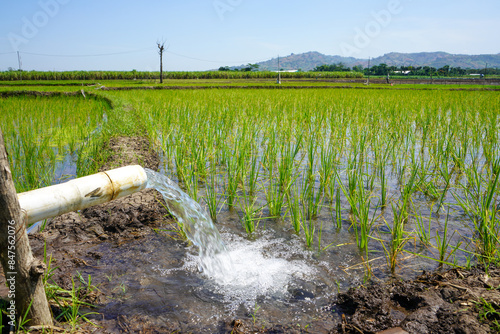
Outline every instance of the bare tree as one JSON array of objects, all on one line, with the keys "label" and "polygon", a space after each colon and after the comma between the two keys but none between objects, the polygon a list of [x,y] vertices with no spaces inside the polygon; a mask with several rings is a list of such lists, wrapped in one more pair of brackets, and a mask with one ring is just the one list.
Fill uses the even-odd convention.
[{"label": "bare tree", "polygon": [[158,51],[158,52],[160,56],[160,83],[163,83],[163,64],[162,59],[165,48],[164,46],[165,42],[159,42],[158,40],[157,45],[159,50]]},{"label": "bare tree", "polygon": [[[27,313],[28,325],[33,326],[41,325],[51,327],[53,323],[43,284],[43,274],[46,268],[43,262],[33,257],[24,220],[24,215],[21,210],[18,200],[10,169],[2,132],[0,128],[0,250],[0,261],[7,281],[9,285],[9,306],[16,310],[18,316],[23,316]],[[15,322],[15,313],[9,312],[11,321]]]}]

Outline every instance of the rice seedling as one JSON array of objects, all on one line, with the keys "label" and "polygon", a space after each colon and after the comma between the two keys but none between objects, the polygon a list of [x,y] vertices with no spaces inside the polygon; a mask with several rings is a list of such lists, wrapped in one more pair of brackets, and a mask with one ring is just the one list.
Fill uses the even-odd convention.
[{"label": "rice seedling", "polygon": [[[187,168],[182,170],[184,183],[186,187],[187,193],[193,200],[198,201],[198,175],[194,168]],[[184,173],[186,173],[189,175],[184,175]]]},{"label": "rice seedling", "polygon": [[217,221],[217,211],[219,207],[222,202],[222,196],[220,196],[218,192],[219,186],[218,177],[213,170],[208,177],[208,181],[206,185],[206,192],[205,199],[211,219],[215,222]]},{"label": "rice seedling", "polygon": [[384,218],[384,223],[389,231],[390,235],[390,239],[387,243],[387,247],[385,244],[385,240],[377,239],[380,241],[386,256],[386,260],[391,273],[391,274],[395,275],[395,270],[397,265],[398,257],[403,251],[406,244],[411,238],[407,234],[404,229],[405,223],[407,218],[401,208],[404,205],[400,202],[395,204],[391,203],[392,210],[393,214],[393,220],[392,227]]},{"label": "rice seedling", "polygon": [[453,194],[457,202],[467,214],[474,224],[474,231],[478,237],[478,251],[486,260],[490,261],[496,257],[500,243],[499,210],[495,199],[495,193],[498,193],[497,187],[500,171],[500,159],[497,159],[493,168],[493,174],[489,180],[484,180],[479,174],[477,170],[471,169],[466,170],[466,174],[469,186],[462,186],[464,195],[460,196],[456,193]]},{"label": "rice seedling", "polygon": [[[270,216],[289,218],[294,233],[304,233],[310,244],[322,233],[335,233],[321,229],[324,217],[321,212],[327,205],[335,226],[340,230],[346,213],[350,211],[351,227],[358,246],[365,256],[379,243],[369,243],[379,215],[390,221],[391,213],[384,210],[392,201],[392,215],[398,223],[390,225],[391,237],[399,241],[392,245],[385,241],[390,260],[387,266],[394,268],[395,255],[409,245],[404,243],[413,224],[425,253],[433,242],[439,243],[439,249],[448,245],[443,261],[449,258],[453,230],[460,224],[469,224],[472,232],[462,238],[471,238],[485,256],[497,256],[493,246],[498,243],[498,213],[496,201],[499,186],[495,181],[495,162],[498,158],[498,134],[497,123],[500,98],[496,92],[372,90],[277,90],[273,89],[245,90],[204,89],[204,90],[105,92],[106,97],[127,99],[145,123],[151,140],[159,151],[164,152],[166,173],[178,176],[180,183],[192,182],[189,177],[196,173],[199,183],[205,186],[204,199],[212,215],[221,210],[236,206],[252,218],[252,203],[255,198],[268,209]],[[424,218],[417,213],[431,208],[438,214],[459,207],[471,219],[467,222],[458,221],[460,214],[449,217],[447,237],[431,235],[440,219]]]},{"label": "rice seedling", "polygon": [[238,198],[239,207],[242,213],[241,223],[248,235],[250,235],[255,232],[259,225],[259,223],[262,219],[262,206],[258,206],[257,202],[257,198],[250,196],[244,189],[241,194]]},{"label": "rice seedling", "polygon": [[340,179],[338,172],[337,174],[337,178],[339,186],[350,204],[352,212],[351,221],[351,227],[353,228],[356,241],[359,249],[367,254],[368,252],[368,242],[371,237],[372,227],[376,219],[376,211],[374,211],[371,218],[370,217],[371,201],[370,194],[366,193],[362,183],[357,182],[357,187],[354,192],[349,193]]},{"label": "rice seedling", "polygon": [[[453,235],[448,239],[448,234],[449,210],[446,217],[442,237],[437,230],[435,239],[436,241],[436,247],[439,253],[439,257],[438,261],[441,265],[447,262],[450,257],[456,252],[461,243],[461,242],[455,246],[450,246],[450,239]],[[448,248],[452,247],[452,251],[448,252]]]},{"label": "rice seedling", "polygon": [[340,187],[338,186],[336,187],[337,180],[335,176],[337,174],[336,170],[332,170],[333,175],[330,179],[330,183],[328,187],[328,192],[331,204],[333,204],[330,209],[331,218],[333,223],[339,231],[342,225],[342,213]]},{"label": "rice seedling", "polygon": [[295,184],[288,189],[287,196],[288,212],[290,216],[291,225],[295,233],[298,235],[304,222],[306,218],[305,216],[304,207],[301,203],[300,191],[298,186],[299,185]]},{"label": "rice seedling", "polygon": [[432,215],[432,208],[431,208],[427,226],[425,225],[423,217],[420,214],[416,214],[416,209],[414,204],[412,203],[413,210],[415,213],[414,217],[415,221],[416,231],[417,235],[419,238],[420,242],[424,245],[430,245],[431,237]]},{"label": "rice seedling", "polygon": [[338,186],[336,190],[335,203],[335,221],[337,226],[337,230],[341,228],[342,220],[342,215],[341,210],[342,212],[341,204],[340,193],[340,189]]},{"label": "rice seedling", "polygon": [[307,247],[310,248],[312,247],[314,240],[315,233],[316,229],[316,222],[312,219],[306,219],[306,220],[302,222],[302,229],[304,232],[306,244]]},{"label": "rice seedling", "polygon": [[238,176],[239,172],[237,168],[236,160],[228,160],[226,167],[226,177],[225,188],[226,202],[229,207],[233,207],[235,203],[235,200],[237,196],[238,184],[239,181]]},{"label": "rice seedling", "polygon": [[[13,177],[17,191],[21,192],[53,184],[56,171],[66,156],[76,153],[79,166],[77,173],[82,176],[92,171],[93,163],[90,159],[87,152],[95,145],[102,145],[102,138],[100,133],[95,131],[103,119],[103,111],[110,107],[106,101],[93,98],[86,99],[76,96],[49,96],[45,97],[25,96],[0,97],[0,105],[2,109],[0,116],[0,121],[9,154],[9,162],[12,167]],[[94,161],[101,155],[95,154]]]},{"label": "rice seedling", "polygon": [[273,218],[278,219],[280,218],[285,204],[285,198],[287,189],[289,185],[285,185],[285,190],[277,178],[270,178],[268,187],[265,191],[267,201],[267,205],[269,209],[269,213]]}]

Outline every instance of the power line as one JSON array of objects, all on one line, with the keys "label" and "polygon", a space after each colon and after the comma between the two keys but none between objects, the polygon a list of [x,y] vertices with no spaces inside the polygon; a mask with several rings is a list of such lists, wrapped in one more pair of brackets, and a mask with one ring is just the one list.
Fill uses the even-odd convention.
[{"label": "power line", "polygon": [[66,55],[46,54],[37,53],[25,52],[20,52],[23,54],[39,56],[56,57],[76,58],[81,57],[90,57],[109,56],[127,54],[149,51],[153,50],[153,48],[147,48],[145,49],[135,50],[131,51],[119,52],[112,53],[98,54],[77,55]]},{"label": "power line", "polygon": [[14,51],[10,52],[0,53],[0,55],[15,54],[16,52],[17,51]]},{"label": "power line", "polygon": [[181,57],[194,60],[206,62],[215,63],[247,63],[265,61],[270,59],[263,59],[250,61],[246,61],[240,60],[242,61],[236,61],[210,60],[202,59],[188,56],[180,54],[170,51],[165,51],[168,53]]},{"label": "power line", "polygon": [[[155,48],[146,48],[142,49],[129,51],[109,53],[95,54],[80,54],[82,55],[74,54],[52,54],[29,52],[19,51],[20,54],[30,55],[35,56],[50,57],[73,58],[97,57],[106,56],[111,56],[129,54],[155,50]],[[184,58],[203,62],[216,63],[224,63],[229,64],[233,63],[235,64],[250,63],[254,63],[269,60],[268,58],[264,59],[254,60],[249,61],[247,60],[235,60],[231,61],[221,60],[210,60],[193,57],[189,56],[166,50],[165,52]],[[12,52],[0,53],[0,55],[15,54],[16,52]]]}]

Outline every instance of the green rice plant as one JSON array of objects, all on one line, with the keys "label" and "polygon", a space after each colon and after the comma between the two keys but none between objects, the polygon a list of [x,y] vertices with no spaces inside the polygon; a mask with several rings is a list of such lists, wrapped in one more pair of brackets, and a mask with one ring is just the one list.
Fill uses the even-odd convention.
[{"label": "green rice plant", "polygon": [[259,176],[260,168],[259,162],[259,158],[256,152],[252,152],[252,155],[250,161],[250,167],[248,175],[248,186],[249,194],[252,195],[256,194]]},{"label": "green rice plant", "polygon": [[311,248],[313,244],[316,228],[315,220],[313,219],[307,219],[302,222],[302,229],[304,232],[305,236],[306,246],[309,248]]},{"label": "green rice plant", "polygon": [[333,172],[335,168],[336,152],[336,148],[328,143],[326,143],[320,147],[320,165],[319,169],[320,183],[320,187],[324,189],[328,186],[333,175]]},{"label": "green rice plant", "polygon": [[412,238],[404,230],[405,223],[404,216],[401,212],[399,208],[402,205],[399,203],[397,204],[391,203],[393,214],[393,222],[392,227],[384,218],[384,223],[389,231],[390,235],[390,240],[386,241],[386,240],[374,237],[372,237],[380,242],[385,253],[386,261],[392,275],[395,275],[395,270],[398,262],[398,256],[403,252],[405,244]]},{"label": "green rice plant", "polygon": [[483,180],[476,169],[467,169],[466,172],[469,187],[462,185],[463,192],[463,196],[459,196],[456,192],[453,195],[457,202],[474,223],[474,231],[478,237],[478,251],[486,260],[490,261],[498,255],[498,245],[500,245],[500,233],[499,214],[498,207],[495,200],[495,192],[498,192],[497,188],[500,171],[500,158],[494,164],[493,175],[487,181],[483,191]]},{"label": "green rice plant", "polygon": [[330,211],[331,215],[332,221],[339,231],[342,225],[342,212],[341,203],[340,188],[339,186],[335,187],[336,183],[336,179],[335,176],[337,172],[333,171],[333,175],[330,179],[330,183],[328,189],[330,200],[332,204],[335,203],[333,208],[333,204]]},{"label": "green rice plant", "polygon": [[291,225],[295,233],[298,235],[305,220],[305,216],[304,207],[301,203],[300,191],[298,185],[299,184],[294,183],[289,189],[287,193],[287,198],[288,212],[290,216]]},{"label": "green rice plant", "polygon": [[438,201],[437,209],[435,210],[439,211],[443,205],[444,199],[449,188],[451,179],[452,177],[452,172],[448,171],[448,166],[447,168],[446,163],[440,170],[441,175],[443,178],[445,182],[445,186],[442,192]]},{"label": "green rice plant", "polygon": [[340,194],[340,189],[338,186],[336,190],[335,203],[335,220],[337,228],[338,229],[340,229],[342,224],[342,212]]},{"label": "green rice plant", "polygon": [[239,172],[237,168],[236,160],[232,159],[227,161],[226,170],[226,179],[225,188],[226,202],[229,207],[233,207],[235,203],[235,200],[237,196],[238,185],[239,181],[238,176]]},{"label": "green rice plant", "polygon": [[194,169],[188,170],[184,169],[182,173],[187,173],[188,175],[183,177],[185,186],[186,186],[187,193],[193,200],[197,202],[198,200],[198,191],[199,187],[198,174]]},{"label": "green rice plant", "polygon": [[214,170],[210,174],[208,178],[208,182],[207,182],[205,191],[206,191],[205,199],[211,219],[215,222],[217,221],[217,211],[219,207],[222,203],[222,196],[219,195],[218,190],[219,187],[218,182],[218,178]]},{"label": "green rice plant", "polygon": [[62,298],[56,299],[56,302],[61,309],[62,312],[56,317],[56,321],[62,318],[71,325],[73,331],[77,330],[80,324],[81,319],[82,320],[95,326],[98,326],[86,317],[90,316],[88,315],[99,314],[96,312],[91,312],[83,313],[79,311],[82,306],[94,307],[91,304],[84,302],[79,298],[80,294],[81,287],[75,287],[75,283],[72,277],[72,290],[65,290],[61,289],[61,292],[69,294],[70,298]]},{"label": "green rice plant", "polygon": [[423,217],[419,214],[416,214],[416,208],[413,202],[412,203],[413,210],[415,213],[414,217],[415,219],[415,224],[417,236],[419,237],[420,242],[424,245],[430,245],[431,237],[432,215],[432,208],[431,208],[427,226],[425,225]]},{"label": "green rice plant", "polygon": [[339,186],[341,188],[349,202],[352,210],[351,227],[353,228],[357,244],[359,249],[367,254],[368,252],[368,242],[371,237],[372,227],[376,219],[377,219],[375,210],[371,218],[370,217],[371,200],[370,195],[365,192],[362,182],[357,182],[358,186],[354,193],[349,193],[340,178],[338,172],[336,175]]},{"label": "green rice plant", "polygon": [[[345,210],[351,209],[351,231],[355,232],[360,246],[364,249],[363,240],[373,238],[371,232],[377,216],[391,200],[406,219],[414,218],[423,245],[434,241],[430,234],[429,223],[436,224],[417,215],[418,210],[413,203],[417,191],[422,192],[423,205],[442,211],[460,204],[455,196],[475,207],[480,201],[493,174],[494,163],[498,156],[498,108],[500,96],[491,91],[402,90],[277,90],[273,89],[247,90],[200,89],[196,90],[146,90],[103,92],[110,99],[127,99],[148,126],[148,136],[154,137],[159,149],[171,155],[165,165],[167,174],[174,175],[186,165],[195,170],[201,183],[210,183],[209,175],[214,167],[220,175],[220,184],[229,207],[236,204],[243,188],[248,195],[266,199],[273,214],[289,216],[294,232],[297,226],[303,226],[310,232],[307,223],[320,215],[326,195],[334,224],[340,227]],[[477,229],[489,234],[498,218],[493,213],[496,190],[485,218],[481,218],[480,210],[474,209],[477,228],[471,226],[471,233],[479,236]],[[332,170],[338,167],[347,170],[342,176],[343,190]],[[475,169],[480,182],[477,188],[466,174]],[[301,178],[296,181],[297,188],[285,190],[289,180],[300,174]],[[389,190],[396,184],[401,188],[397,193]],[[341,190],[347,200],[347,205],[341,203]],[[321,226],[318,220],[314,232],[317,236]],[[449,236],[454,227],[451,220]],[[209,82],[199,83],[208,86]],[[378,202],[375,207],[374,196]]]},{"label": "green rice plant", "polygon": [[241,223],[248,235],[250,235],[256,231],[262,218],[262,211],[263,207],[257,205],[257,198],[250,196],[244,189],[241,194],[238,198],[239,207],[242,212],[243,217],[241,219]]},{"label": "green rice plant", "polygon": [[[306,218],[309,220],[316,219],[320,210],[322,206],[324,194],[324,190],[320,184],[316,189],[315,184],[316,183],[314,178],[307,178],[303,179],[302,188],[302,193],[301,195],[304,200],[304,202],[306,209]],[[306,174],[310,174],[307,171]]]},{"label": "green rice plant", "polygon": [[[82,161],[81,152],[85,146],[95,143],[102,144],[101,130],[107,124],[100,124],[103,117],[103,111],[110,108],[109,102],[95,97],[85,99],[78,96],[65,96],[61,94],[48,94],[49,96],[39,97],[27,93],[14,96],[0,97],[0,106],[2,110],[0,117],[10,164],[12,168],[14,182],[18,193],[50,185],[57,181],[54,177],[62,162],[66,157],[76,154],[79,162]],[[91,162],[86,166],[80,166],[78,171],[79,175],[87,175],[93,166]]]},{"label": "green rice plant", "polygon": [[[439,258],[438,262],[442,265],[442,264],[447,262],[450,257],[457,251],[461,243],[461,242],[455,246],[450,246],[450,240],[453,235],[448,239],[448,230],[449,210],[448,212],[445,221],[442,237],[437,230],[435,239],[436,241],[436,247],[439,252]],[[447,249],[451,247],[451,251],[449,253]]]},{"label": "green rice plant", "polygon": [[412,194],[415,192],[418,187],[418,184],[416,184],[418,171],[418,165],[414,164],[411,170],[410,175],[402,190],[401,196],[401,200],[409,202],[411,199]]},{"label": "green rice plant", "polygon": [[293,180],[289,180],[288,184],[282,185],[279,179],[274,178],[270,177],[269,180],[269,184],[267,188],[265,188],[265,195],[267,202],[267,206],[268,206],[271,217],[278,219],[280,218],[285,204],[285,198],[292,181]]},{"label": "green rice plant", "polygon": [[381,185],[380,194],[381,192],[380,199],[380,206],[383,208],[385,208],[387,201],[387,182],[385,172],[385,166],[382,165],[380,168],[380,179]]}]

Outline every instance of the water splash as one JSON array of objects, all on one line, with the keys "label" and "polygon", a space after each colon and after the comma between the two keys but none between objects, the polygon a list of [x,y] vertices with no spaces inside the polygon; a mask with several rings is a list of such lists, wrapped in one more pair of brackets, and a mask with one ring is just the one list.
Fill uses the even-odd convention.
[{"label": "water splash", "polygon": [[226,248],[217,229],[210,218],[199,204],[192,199],[167,177],[150,169],[145,169],[148,179],[148,186],[154,188],[161,193],[167,205],[169,210],[178,220],[182,224],[187,237],[199,250],[199,268],[208,276],[218,281],[225,282],[230,276],[234,272],[231,257]]},{"label": "water splash", "polygon": [[[153,187],[161,193],[170,211],[184,226],[184,230],[189,240],[199,248],[199,255],[187,254],[184,265],[179,268],[163,268],[160,264],[152,269],[164,276],[175,275],[178,271],[191,272],[201,270],[209,279],[196,289],[203,300],[212,297],[219,301],[223,301],[227,311],[234,314],[242,304],[248,310],[252,309],[260,296],[277,300],[286,301],[294,298],[295,294],[304,294],[304,302],[315,296],[315,288],[307,292],[300,282],[311,281],[317,274],[317,270],[310,264],[313,262],[312,253],[302,248],[299,240],[286,240],[276,236],[272,233],[260,235],[259,240],[249,240],[231,233],[225,233],[221,235],[204,209],[179,188],[175,183],[162,174],[146,169],[149,187]],[[223,240],[227,241],[227,248]]]},{"label": "water splash", "polygon": [[[222,237],[227,243],[229,252],[233,261],[234,270],[226,278],[224,282],[207,283],[205,287],[221,297],[226,306],[226,311],[233,313],[243,304],[247,310],[252,310],[260,295],[276,300],[287,300],[291,298],[291,293],[297,286],[298,282],[312,279],[316,273],[316,269],[310,266],[311,259],[311,253],[303,250],[298,241],[286,240],[277,237],[271,233],[262,234],[257,240],[252,240],[229,233],[223,233]],[[196,258],[188,256],[185,267],[197,262]]]}]

